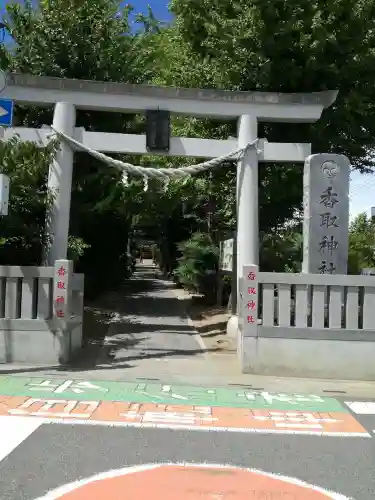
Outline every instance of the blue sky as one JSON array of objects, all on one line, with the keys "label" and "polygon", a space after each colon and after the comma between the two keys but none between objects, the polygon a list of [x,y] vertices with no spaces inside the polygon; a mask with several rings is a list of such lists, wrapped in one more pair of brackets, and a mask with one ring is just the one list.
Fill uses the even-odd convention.
[{"label": "blue sky", "polygon": [[[370,213],[370,207],[375,205],[375,175],[364,175],[354,171],[351,175],[350,192],[350,209],[351,219],[363,211]],[[123,3],[130,3],[134,8],[136,12],[147,12],[147,6],[150,5],[154,13],[155,17],[163,21],[168,21],[172,18],[168,10],[168,0],[132,0]],[[6,2],[5,0],[0,0],[0,12],[3,12]]]},{"label": "blue sky", "polygon": [[130,3],[134,7],[136,12],[147,12],[147,5],[150,5],[156,18],[161,19],[159,20],[165,21],[170,20],[171,16],[168,10],[168,0],[132,0],[124,3]]},{"label": "blue sky", "polygon": [[134,8],[134,14],[141,13],[147,13],[149,4],[153,12],[155,18],[165,22],[171,21],[172,17],[168,9],[168,5],[169,1],[167,0],[133,0],[123,2],[123,4],[131,4]]}]

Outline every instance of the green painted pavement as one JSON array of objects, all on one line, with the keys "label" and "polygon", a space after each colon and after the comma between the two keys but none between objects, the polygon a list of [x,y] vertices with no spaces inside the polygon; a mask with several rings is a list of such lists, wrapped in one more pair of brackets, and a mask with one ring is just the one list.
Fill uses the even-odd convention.
[{"label": "green painted pavement", "polygon": [[30,378],[0,376],[0,396],[29,396],[33,398],[47,399],[121,401],[139,403],[152,403],[204,406],[232,407],[258,409],[291,410],[333,412],[335,411],[349,413],[336,399],[322,397],[310,394],[296,394],[270,393],[265,391],[220,387],[208,387],[177,385],[170,385],[152,382],[122,382],[70,380],[66,379]]}]

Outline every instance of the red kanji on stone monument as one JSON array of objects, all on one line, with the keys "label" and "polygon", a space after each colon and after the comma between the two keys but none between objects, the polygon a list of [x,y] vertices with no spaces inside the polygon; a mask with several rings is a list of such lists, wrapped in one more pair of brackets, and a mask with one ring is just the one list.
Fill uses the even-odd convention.
[{"label": "red kanji on stone monument", "polygon": [[57,274],[59,276],[65,276],[67,272],[65,268],[62,266],[58,269]]},{"label": "red kanji on stone monument", "polygon": [[60,318],[64,318],[65,316],[65,314],[63,310],[57,310],[56,312],[56,316]]},{"label": "red kanji on stone monument", "polygon": [[250,310],[254,310],[256,306],[256,302],[253,300],[249,301],[247,304],[247,308]]},{"label": "red kanji on stone monument", "polygon": [[252,281],[256,279],[256,274],[253,272],[249,272],[248,275],[248,279]]},{"label": "red kanji on stone monument", "polygon": [[250,323],[254,323],[255,321],[254,317],[252,316],[247,316],[247,322]]},{"label": "red kanji on stone monument", "polygon": [[252,287],[248,287],[248,294],[251,295],[256,295],[257,291],[256,292],[256,288]]},{"label": "red kanji on stone monument", "polygon": [[60,289],[64,289],[65,291],[65,282],[59,281],[57,283],[57,288]]},{"label": "red kanji on stone monument", "polygon": [[64,304],[65,300],[63,296],[58,296],[56,299],[56,303],[63,304]]}]

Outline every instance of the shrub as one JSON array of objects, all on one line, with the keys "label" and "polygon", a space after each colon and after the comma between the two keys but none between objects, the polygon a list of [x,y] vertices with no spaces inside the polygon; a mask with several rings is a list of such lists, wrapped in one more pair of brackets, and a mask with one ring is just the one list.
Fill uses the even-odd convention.
[{"label": "shrub", "polygon": [[202,233],[194,233],[190,239],[180,244],[179,249],[182,255],[178,260],[178,265],[173,274],[185,289],[205,295],[209,300],[215,296],[217,276],[219,251],[208,234]]}]

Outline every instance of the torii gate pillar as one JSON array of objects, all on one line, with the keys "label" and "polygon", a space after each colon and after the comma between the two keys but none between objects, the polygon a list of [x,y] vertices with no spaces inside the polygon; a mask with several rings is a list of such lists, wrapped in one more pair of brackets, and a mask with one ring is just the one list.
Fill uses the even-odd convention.
[{"label": "torii gate pillar", "polygon": [[[48,188],[52,195],[53,199],[50,206],[47,210],[46,223],[46,234],[47,244],[45,248],[44,260],[46,265],[53,266],[56,260],[67,260],[68,240],[70,217],[71,194],[73,167],[73,157],[74,153],[69,145],[62,142],[55,159],[50,166],[48,181]],[[67,102],[57,102],[55,106],[53,122],[53,126],[57,129],[72,137],[75,131],[76,113],[75,106]]]},{"label": "torii gate pillar", "polygon": [[[237,171],[237,276],[241,276],[243,267],[250,263],[258,265],[259,261],[259,229],[258,214],[259,210],[258,203],[258,158],[256,145],[248,149],[239,161]],[[250,143],[257,139],[257,116],[244,115],[239,118],[238,137],[239,148],[243,148]]]},{"label": "torii gate pillar", "polygon": [[[238,162],[237,171],[236,199],[237,209],[237,235],[234,247],[236,255],[234,259],[234,271],[236,278],[232,280],[232,314],[228,320],[227,329],[228,336],[236,337],[238,333],[238,321],[237,306],[240,302],[239,293],[239,280],[242,275],[242,268],[250,263],[257,265],[259,264],[259,208],[258,193],[259,189],[258,182],[258,162],[257,143],[255,146],[248,149]],[[255,141],[258,137],[258,120],[256,115],[243,115],[239,117],[238,126],[238,147],[242,148]]]}]

